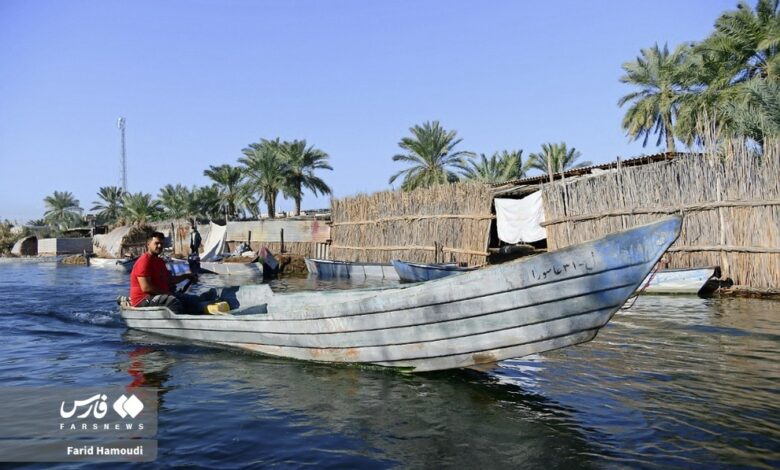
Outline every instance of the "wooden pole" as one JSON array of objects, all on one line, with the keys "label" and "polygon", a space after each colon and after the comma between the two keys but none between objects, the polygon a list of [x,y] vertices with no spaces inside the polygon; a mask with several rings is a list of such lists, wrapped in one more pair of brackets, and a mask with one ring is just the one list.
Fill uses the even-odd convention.
[{"label": "wooden pole", "polygon": [[[724,211],[724,207],[718,207],[719,227],[719,240],[721,246],[726,246],[726,241]],[[726,251],[720,251],[720,260],[721,270],[724,276],[728,277],[730,273]],[[721,203],[722,199],[721,174],[719,171],[716,182],[716,191],[717,201]]]}]

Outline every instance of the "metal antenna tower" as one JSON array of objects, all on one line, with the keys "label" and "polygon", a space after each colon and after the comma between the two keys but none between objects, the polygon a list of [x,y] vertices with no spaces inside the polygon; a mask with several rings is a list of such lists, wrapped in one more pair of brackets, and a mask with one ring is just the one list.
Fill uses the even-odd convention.
[{"label": "metal antenna tower", "polygon": [[125,145],[125,131],[126,121],[124,117],[119,117],[117,122],[117,126],[120,130],[121,140],[120,154],[121,172],[121,182],[122,190],[125,194],[127,191],[126,150]]}]

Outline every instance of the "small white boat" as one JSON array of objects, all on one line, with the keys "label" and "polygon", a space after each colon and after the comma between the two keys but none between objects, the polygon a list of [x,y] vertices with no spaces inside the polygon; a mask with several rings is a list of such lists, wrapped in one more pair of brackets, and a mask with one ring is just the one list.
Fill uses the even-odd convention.
[{"label": "small white boat", "polygon": [[89,260],[89,266],[93,267],[114,269],[123,271],[129,273],[131,272],[137,258],[127,258],[119,259],[107,258],[91,257]]},{"label": "small white boat", "polygon": [[395,281],[399,281],[399,276],[392,264],[370,263],[362,263],[334,260],[313,259],[305,258],[305,263],[309,274],[315,275],[323,279],[346,278],[357,278],[380,279]]},{"label": "small white boat", "polygon": [[201,272],[222,275],[256,276],[263,276],[263,266],[261,262],[223,262],[201,261],[200,264],[200,268]]},{"label": "small white boat", "polygon": [[639,290],[640,293],[647,294],[703,294],[705,287],[709,281],[720,277],[720,268],[716,266],[710,267],[686,269],[671,269],[659,270],[648,275]]},{"label": "small white boat", "polygon": [[211,299],[227,302],[233,311],[223,315],[176,314],[163,306],[134,308],[122,301],[121,314],[128,327],[183,339],[244,349],[268,355],[322,362],[373,364],[418,372],[474,366],[561,348],[591,340],[636,290],[667,249],[678,237],[682,218],[676,216],[552,252],[427,282],[380,289],[361,289],[346,291],[323,291],[276,294],[266,285],[230,287],[215,291]]}]

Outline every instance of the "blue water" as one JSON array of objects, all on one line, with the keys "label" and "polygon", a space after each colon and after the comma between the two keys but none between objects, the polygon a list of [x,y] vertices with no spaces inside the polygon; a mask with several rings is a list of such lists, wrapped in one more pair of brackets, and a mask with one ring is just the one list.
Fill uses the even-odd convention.
[{"label": "blue water", "polygon": [[[489,372],[457,371],[412,375],[362,368],[304,363],[182,343],[125,329],[113,299],[127,290],[128,275],[104,269],[48,264],[12,264],[0,264],[0,377],[2,386],[61,385],[65,386],[142,385],[161,389],[157,466],[240,468],[251,466],[357,468],[691,468],[779,468],[780,459],[780,301],[749,299],[701,299],[694,297],[643,297],[629,310],[620,312],[594,341],[571,348],[504,362]],[[276,290],[349,287],[336,283],[292,280],[273,283]],[[224,279],[203,277],[204,284],[225,283]],[[86,464],[68,464],[61,467],[84,468]]]}]

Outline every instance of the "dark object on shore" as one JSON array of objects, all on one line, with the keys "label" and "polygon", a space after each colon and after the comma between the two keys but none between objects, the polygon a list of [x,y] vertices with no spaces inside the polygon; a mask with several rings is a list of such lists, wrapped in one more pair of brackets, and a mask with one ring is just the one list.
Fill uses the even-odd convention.
[{"label": "dark object on shore", "polygon": [[262,274],[264,280],[268,280],[277,278],[279,273],[280,267],[279,263],[267,247],[263,246],[260,251],[258,261],[262,263],[263,270]]},{"label": "dark object on shore", "polygon": [[87,257],[82,254],[74,255],[68,256],[63,258],[61,262],[62,264],[71,265],[78,265],[89,266],[89,262]]}]

